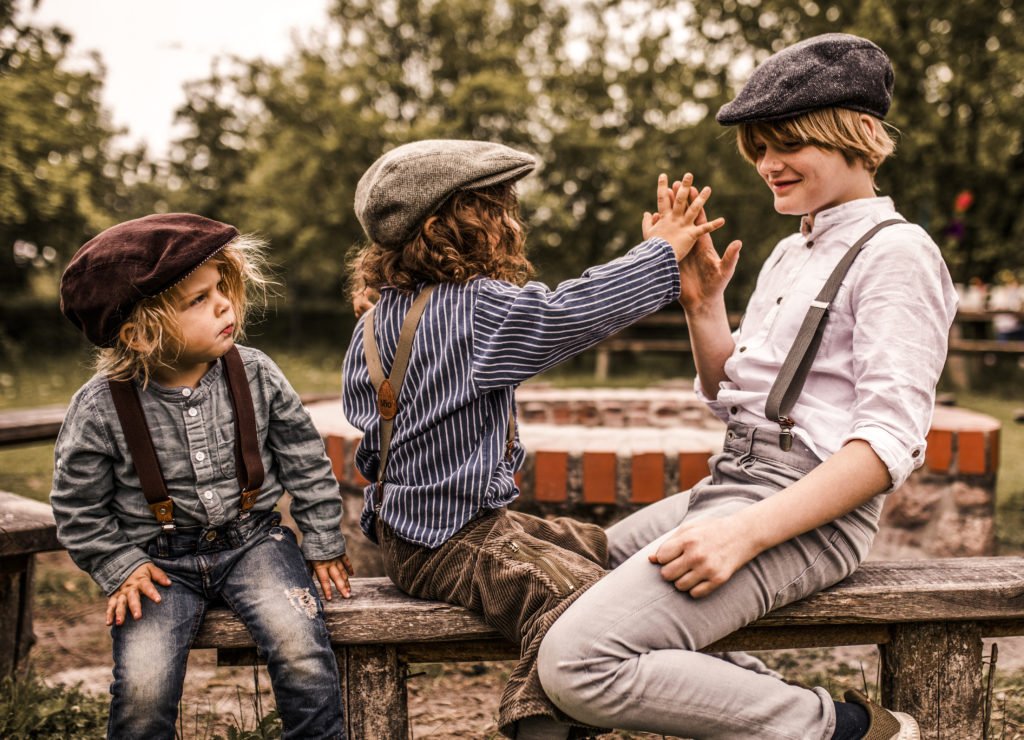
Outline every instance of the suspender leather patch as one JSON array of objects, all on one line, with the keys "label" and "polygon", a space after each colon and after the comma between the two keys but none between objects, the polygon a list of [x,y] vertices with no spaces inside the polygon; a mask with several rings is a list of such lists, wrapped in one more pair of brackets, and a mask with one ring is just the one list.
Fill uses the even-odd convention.
[{"label": "suspender leather patch", "polygon": [[174,506],[172,501],[169,497],[167,500],[150,503],[149,507],[160,524],[166,525],[170,524],[173,528],[173,514]]},{"label": "suspender leather patch", "polygon": [[385,379],[381,384],[377,392],[377,404],[378,412],[383,419],[388,420],[392,420],[397,414],[398,407],[396,395],[389,379]]}]

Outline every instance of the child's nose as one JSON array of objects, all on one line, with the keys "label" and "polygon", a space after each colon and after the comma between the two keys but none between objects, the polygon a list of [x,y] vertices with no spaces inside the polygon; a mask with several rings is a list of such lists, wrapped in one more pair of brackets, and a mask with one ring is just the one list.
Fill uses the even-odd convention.
[{"label": "child's nose", "polygon": [[758,170],[761,175],[766,176],[778,171],[782,168],[782,164],[774,152],[767,150],[761,157],[758,163]]}]

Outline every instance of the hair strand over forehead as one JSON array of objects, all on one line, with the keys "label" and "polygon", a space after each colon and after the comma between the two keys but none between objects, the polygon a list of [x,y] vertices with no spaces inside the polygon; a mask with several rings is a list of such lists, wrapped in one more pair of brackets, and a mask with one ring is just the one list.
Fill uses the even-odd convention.
[{"label": "hair strand over forehead", "polygon": [[870,115],[843,108],[831,107],[811,111],[791,118],[771,121],[740,123],[737,129],[737,145],[744,157],[752,163],[756,163],[758,156],[758,139],[780,148],[791,148],[795,146],[815,146],[826,150],[839,152],[851,164],[858,160],[862,162],[869,173],[873,176],[885,159],[892,155],[896,145],[891,133],[897,130],[875,117],[874,135],[870,134],[861,121],[861,116]]}]

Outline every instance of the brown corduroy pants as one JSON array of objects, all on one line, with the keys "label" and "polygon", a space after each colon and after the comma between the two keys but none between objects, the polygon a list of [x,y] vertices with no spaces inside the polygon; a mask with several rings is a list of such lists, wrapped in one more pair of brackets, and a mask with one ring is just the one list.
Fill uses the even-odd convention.
[{"label": "brown corduroy pants", "polygon": [[501,696],[498,722],[502,733],[514,739],[518,720],[534,716],[546,716],[568,724],[578,724],[550,703],[539,681],[535,658],[542,639],[555,620],[577,597],[604,575],[608,559],[606,534],[601,527],[567,518],[548,520],[500,508],[484,513],[464,526],[455,536],[434,550],[401,539],[378,517],[377,532],[386,572],[400,589],[412,596],[464,606],[482,615],[486,622],[521,647],[520,657]]}]

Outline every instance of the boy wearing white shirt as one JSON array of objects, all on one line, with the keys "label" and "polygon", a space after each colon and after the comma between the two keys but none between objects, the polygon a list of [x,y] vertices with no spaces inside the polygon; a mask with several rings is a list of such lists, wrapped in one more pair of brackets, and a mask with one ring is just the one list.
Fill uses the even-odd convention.
[{"label": "boy wearing white shirt", "polygon": [[[540,648],[541,682],[554,703],[576,719],[592,724],[696,738],[750,738],[909,740],[921,736],[914,718],[878,707],[858,692],[847,692],[847,702],[833,702],[827,691],[790,685],[748,655],[707,655],[697,651],[774,609],[830,586],[853,572],[870,549],[884,497],[920,465],[957,296],[937,247],[923,230],[902,220],[888,198],[875,197],[874,172],[895,147],[881,123],[890,103],[893,74],[887,56],[870,41],[841,33],[810,38],[769,58],[718,116],[719,123],[738,126],[738,145],[771,190],[778,213],[802,216],[801,231],[781,241],[763,266],[739,331],[730,333],[723,294],[739,257],[740,242],[731,243],[720,258],[706,237],[681,264],[682,293],[698,373],[697,390],[728,425],[723,453],[711,460],[711,475],[690,490],[648,507],[607,530],[611,560],[616,569],[573,604],[552,627]],[[678,188],[675,197],[694,196]]]}]

